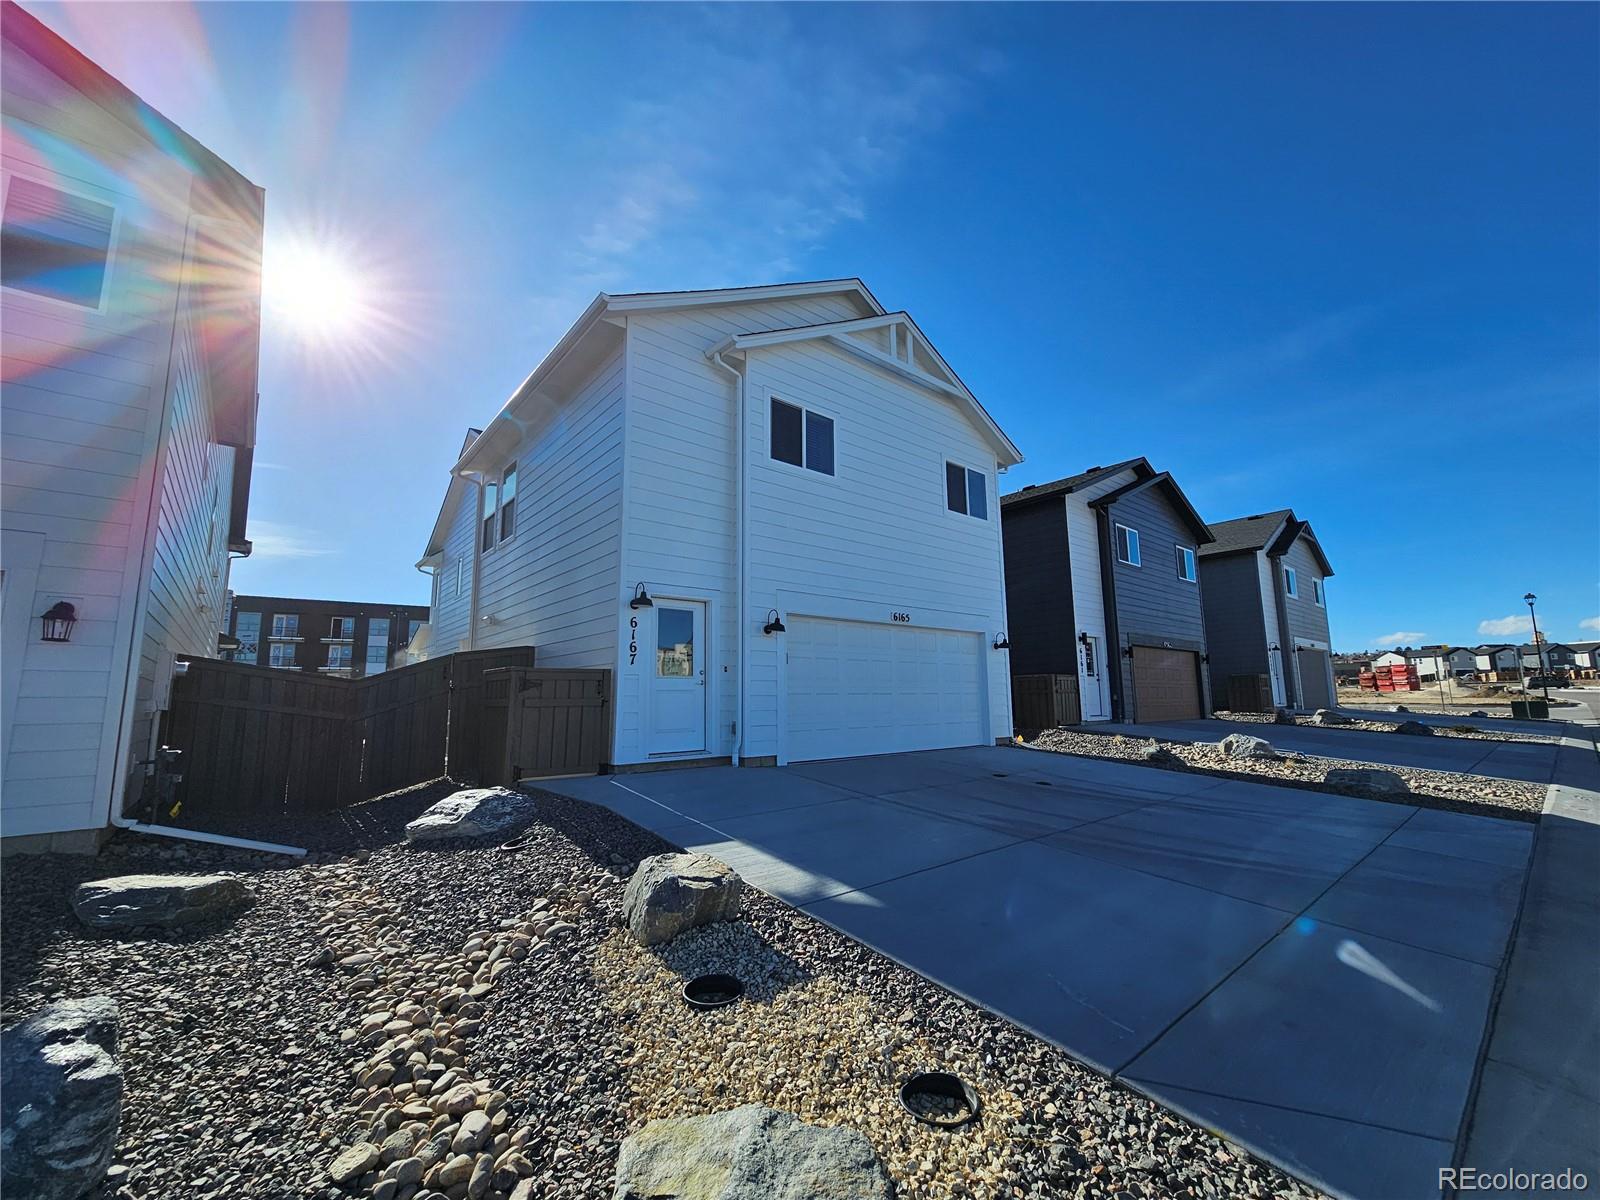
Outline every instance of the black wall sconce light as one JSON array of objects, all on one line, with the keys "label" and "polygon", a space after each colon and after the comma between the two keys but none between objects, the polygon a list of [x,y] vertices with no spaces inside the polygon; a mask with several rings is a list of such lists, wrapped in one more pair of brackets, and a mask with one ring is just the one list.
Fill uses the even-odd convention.
[{"label": "black wall sconce light", "polygon": [[653,601],[646,591],[645,586],[641,580],[636,586],[635,592],[629,603],[630,609],[637,609],[653,607]]},{"label": "black wall sconce light", "polygon": [[994,650],[1009,650],[1009,642],[1004,631],[1000,631],[993,643]]},{"label": "black wall sconce light", "polygon": [[1280,646],[1276,643],[1271,643],[1268,647],[1269,651],[1279,651],[1281,650]]},{"label": "black wall sconce light", "polygon": [[1078,640],[1080,644],[1087,646],[1089,642],[1089,635],[1085,632],[1080,632],[1078,636]]},{"label": "black wall sconce light", "polygon": [[1134,650],[1132,646],[1128,646],[1123,649],[1122,656],[1131,660],[1134,656]]},{"label": "black wall sconce light", "polygon": [[786,632],[786,628],[780,618],[777,609],[770,609],[768,619],[763,628],[763,633],[769,635]]},{"label": "black wall sconce light", "polygon": [[1201,654],[1200,659],[1201,663],[1209,665],[1209,654]]},{"label": "black wall sconce light", "polygon": [[55,604],[41,616],[43,642],[69,643],[72,630],[77,621],[75,606],[63,599]]}]

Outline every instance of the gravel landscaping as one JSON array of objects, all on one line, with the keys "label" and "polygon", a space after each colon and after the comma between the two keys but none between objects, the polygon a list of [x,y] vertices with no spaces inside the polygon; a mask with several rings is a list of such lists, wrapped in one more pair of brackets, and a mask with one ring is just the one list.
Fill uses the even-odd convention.
[{"label": "gravel landscaping", "polygon": [[[621,924],[623,887],[640,858],[669,849],[659,839],[604,809],[536,792],[538,817],[513,852],[482,842],[406,846],[403,825],[455,786],[441,781],[272,833],[315,850],[305,861],[120,836],[96,859],[38,855],[6,861],[2,1007],[8,1024],[53,998],[109,993],[121,1007],[124,1108],[112,1177],[92,1195],[104,1199],[264,1197],[514,1200],[609,1195],[621,1140],[655,1117],[702,1115],[757,1102],[866,1135],[904,1197],[1315,1196],[1315,1191],[775,899],[747,887],[740,920],[697,928],[657,947],[638,946]],[[150,871],[232,874],[255,891],[256,903],[221,926],[171,931],[90,932],[73,915],[68,898],[80,881]],[[934,1129],[900,1108],[897,1085],[917,1069],[955,1070],[981,1094],[982,1116],[956,1129]],[[737,974],[747,994],[726,1009],[692,1010],[678,994],[686,978],[711,971]]]},{"label": "gravel landscaping", "polygon": [[[1399,794],[1324,780],[1329,771],[1371,771],[1373,763],[1285,753],[1269,758],[1234,758],[1220,751],[1215,744],[1132,738],[1118,734],[1056,729],[1044,731],[1023,745],[1054,752],[1139,762],[1157,769],[1188,770],[1224,777],[1440,809],[1529,821],[1536,821],[1544,806],[1546,788],[1542,784],[1502,780],[1386,764],[1381,771],[1401,777],[1411,792]],[[1166,753],[1146,757],[1153,745]],[[1270,729],[1259,731],[1270,742]]]},{"label": "gravel landscaping", "polygon": [[[1434,725],[1429,726],[1434,736],[1505,742],[1520,742],[1544,744],[1559,744],[1559,736],[1483,729],[1463,724],[1454,726]],[[1373,732],[1394,732],[1407,718],[1403,713],[1394,720],[1371,717],[1349,717],[1335,723],[1323,724],[1314,721],[1311,714],[1291,714],[1293,723],[1302,726],[1331,729],[1348,729]],[[1242,723],[1272,725],[1278,723],[1272,713],[1218,711],[1211,714],[1214,718]],[[1427,709],[1408,710],[1428,715]]]}]

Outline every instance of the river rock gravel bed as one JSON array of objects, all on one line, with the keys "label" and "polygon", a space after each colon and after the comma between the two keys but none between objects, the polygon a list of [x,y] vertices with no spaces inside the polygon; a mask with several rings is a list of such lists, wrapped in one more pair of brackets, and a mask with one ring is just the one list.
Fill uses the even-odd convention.
[{"label": "river rock gravel bed", "polygon": [[[1050,729],[1023,743],[1030,748],[1090,757],[1140,761],[1154,769],[1190,770],[1225,777],[1425,807],[1529,821],[1536,820],[1544,807],[1545,785],[1384,764],[1381,769],[1401,776],[1412,793],[1399,795],[1325,782],[1326,772],[1336,769],[1367,769],[1374,763],[1283,753],[1275,758],[1232,759],[1211,743],[1132,738],[1120,734],[1083,732],[1078,730]],[[1140,757],[1154,744],[1176,755],[1179,764],[1145,761]],[[1261,736],[1271,741],[1270,730],[1261,730]]]},{"label": "river rock gravel bed", "polygon": [[[621,1139],[655,1116],[709,1113],[756,1101],[864,1132],[884,1159],[903,1197],[1315,1197],[1315,1191],[778,900],[747,888],[743,917],[646,950],[626,936],[619,909],[625,882],[640,859],[670,847],[607,810],[536,791],[537,818],[515,853],[482,842],[406,848],[403,824],[455,786],[445,781],[260,834],[316,847],[307,861],[119,837],[96,859],[38,855],[6,861],[3,1013],[8,1024],[49,999],[108,992],[123,1009],[121,1057],[127,1088],[116,1166],[95,1200],[366,1197],[372,1200],[550,1200],[608,1195]],[[108,936],[78,926],[67,903],[73,886],[89,878],[148,870],[237,873],[256,891],[257,903],[230,923],[201,930]],[[981,1092],[982,1117],[956,1130],[931,1129],[899,1107],[898,1084],[915,1069],[956,1070]],[[688,976],[720,970],[740,975],[747,996],[724,1010],[692,1011],[678,993]]]}]

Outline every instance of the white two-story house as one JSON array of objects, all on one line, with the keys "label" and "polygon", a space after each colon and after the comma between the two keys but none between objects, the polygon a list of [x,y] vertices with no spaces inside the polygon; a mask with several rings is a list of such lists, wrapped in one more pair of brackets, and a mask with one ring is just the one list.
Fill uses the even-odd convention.
[{"label": "white two-story house", "polygon": [[435,576],[428,652],[534,644],[539,666],[609,667],[614,673],[612,766],[712,758],[754,765],[995,742],[1011,735],[998,475],[1021,455],[905,312],[887,312],[858,279],[721,290],[599,296],[461,455],[420,565]]}]

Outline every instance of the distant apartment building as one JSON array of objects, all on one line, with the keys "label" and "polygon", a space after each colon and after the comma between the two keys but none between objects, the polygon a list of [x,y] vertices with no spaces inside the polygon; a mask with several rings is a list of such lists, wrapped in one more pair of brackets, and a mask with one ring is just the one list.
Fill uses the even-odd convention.
[{"label": "distant apartment building", "polygon": [[229,660],[266,667],[305,671],[347,678],[368,677],[405,663],[405,651],[416,631],[429,620],[429,606],[351,602],[317,599],[240,595],[232,596],[224,645],[236,644],[222,653]]}]

